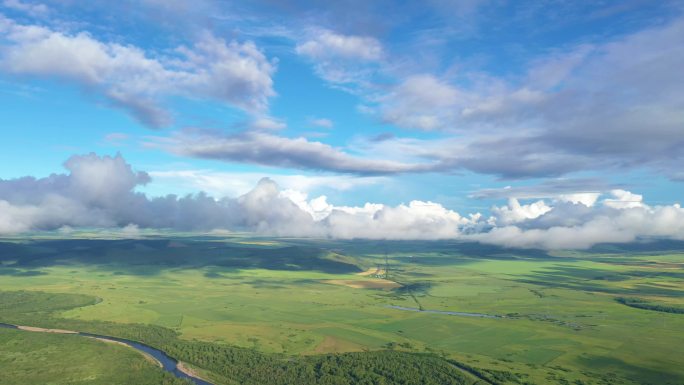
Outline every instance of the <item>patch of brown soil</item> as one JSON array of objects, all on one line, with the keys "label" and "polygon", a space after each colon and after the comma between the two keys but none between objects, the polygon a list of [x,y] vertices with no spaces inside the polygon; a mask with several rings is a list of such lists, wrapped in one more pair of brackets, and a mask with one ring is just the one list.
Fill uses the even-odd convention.
[{"label": "patch of brown soil", "polygon": [[20,325],[16,327],[21,330],[35,332],[55,333],[58,334],[77,334],[77,332],[75,331],[59,329],[48,329],[44,328],[27,326],[22,326]]},{"label": "patch of brown soil", "polygon": [[334,353],[350,352],[357,351],[362,351],[363,347],[359,345],[352,342],[329,336],[325,336],[324,340],[319,344],[316,347],[313,353],[317,354]]},{"label": "patch of brown soil", "polygon": [[324,280],[320,282],[324,283],[345,286],[353,288],[362,289],[384,289],[386,290],[396,288],[402,286],[395,282],[387,280],[381,279],[376,279],[374,280]]},{"label": "patch of brown soil", "polygon": [[209,382],[208,380],[204,378],[194,369],[190,367],[185,363],[181,361],[179,361],[177,365],[177,369],[183,373],[184,373],[190,376],[201,379],[201,380]]},{"label": "patch of brown soil", "polygon": [[384,275],[386,270],[375,267],[377,268],[370,268],[367,270],[363,272],[357,273],[357,275],[364,276],[380,275]]}]

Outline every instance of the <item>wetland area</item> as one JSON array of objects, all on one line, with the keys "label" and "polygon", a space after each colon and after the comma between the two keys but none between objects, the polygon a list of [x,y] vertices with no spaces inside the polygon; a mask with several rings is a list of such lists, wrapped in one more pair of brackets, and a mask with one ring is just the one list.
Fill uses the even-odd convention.
[{"label": "wetland area", "polygon": [[[633,247],[602,246],[583,252],[515,251],[455,242],[322,241],[268,238],[176,236],[134,240],[26,238],[6,239],[0,242],[0,323],[79,332],[80,336],[0,329],[0,366],[26,374],[34,357],[51,357],[65,365],[77,358],[58,349],[77,344],[82,351],[96,351],[81,360],[111,356],[136,383],[262,384],[276,373],[281,382],[352,384],[359,370],[380,382],[399,377],[429,384],[680,384],[684,378],[684,316],[676,311],[684,306],[684,256],[681,243],[658,243]],[[45,368],[46,376],[73,376],[76,371],[55,365]],[[94,376],[93,384],[106,383],[120,374],[104,372]],[[187,373],[206,380],[187,379]],[[109,343],[83,336],[108,339]],[[128,346],[114,346],[112,340]],[[339,364],[333,372],[330,362]]]}]

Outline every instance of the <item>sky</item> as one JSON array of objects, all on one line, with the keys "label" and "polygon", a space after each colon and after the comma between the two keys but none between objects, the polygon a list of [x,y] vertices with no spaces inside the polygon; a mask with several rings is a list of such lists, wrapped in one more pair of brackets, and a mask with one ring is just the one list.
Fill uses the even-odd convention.
[{"label": "sky", "polygon": [[109,227],[130,230],[156,228],[204,231],[250,231],[266,235],[393,239],[464,239],[513,247],[584,248],[603,242],[629,242],[653,238],[684,239],[684,150],[684,1],[506,1],[502,0],[350,1],[323,2],[258,0],[249,2],[202,0],[81,1],[65,0],[0,0],[0,234],[85,227]]}]

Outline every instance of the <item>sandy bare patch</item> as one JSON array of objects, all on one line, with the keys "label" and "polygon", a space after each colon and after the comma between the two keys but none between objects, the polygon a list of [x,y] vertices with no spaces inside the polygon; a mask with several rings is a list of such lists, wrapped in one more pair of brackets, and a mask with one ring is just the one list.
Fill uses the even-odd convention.
[{"label": "sandy bare patch", "polygon": [[123,346],[130,347],[128,344],[124,343],[124,342],[111,340],[98,337],[94,337],[88,336],[86,337],[89,338],[93,339],[107,343],[120,345]]},{"label": "sandy bare patch", "polygon": [[277,246],[281,243],[270,241],[239,241],[235,243],[247,245],[264,246]]},{"label": "sandy bare patch", "polygon": [[333,337],[329,336],[325,336],[324,340],[319,344],[317,346],[313,352],[314,354],[337,353],[358,351],[362,351],[363,347],[357,344],[348,341]]},{"label": "sandy bare patch", "polygon": [[181,361],[178,361],[177,366],[176,366],[179,371],[193,377],[200,379],[204,381],[209,382],[205,377],[204,379],[201,375],[200,376],[196,370],[190,367],[185,363]]},{"label": "sandy bare patch", "polygon": [[380,275],[384,275],[386,270],[379,268],[375,267],[377,268],[370,268],[367,270],[363,272],[357,273],[357,275],[364,276]]},{"label": "sandy bare patch", "polygon": [[376,279],[374,280],[324,280],[320,282],[324,283],[345,286],[353,288],[362,289],[391,289],[396,288],[402,286],[395,282],[387,280],[381,279]]},{"label": "sandy bare patch", "polygon": [[55,333],[58,334],[78,334],[78,332],[69,330],[57,329],[51,329],[36,327],[26,326],[22,326],[20,325],[16,327],[21,330],[35,332]]}]

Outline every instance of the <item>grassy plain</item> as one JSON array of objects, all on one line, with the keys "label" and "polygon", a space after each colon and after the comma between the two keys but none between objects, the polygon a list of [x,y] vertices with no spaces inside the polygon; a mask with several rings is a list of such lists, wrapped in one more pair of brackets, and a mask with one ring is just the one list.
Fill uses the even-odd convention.
[{"label": "grassy plain", "polygon": [[[413,351],[432,351],[476,367],[520,373],[520,378],[535,384],[680,384],[684,382],[684,315],[633,308],[615,301],[619,297],[634,297],[670,306],[684,306],[684,244],[659,244],[626,250],[608,246],[581,253],[567,252],[512,251],[476,245],[445,242],[347,242],[177,236],[171,239],[111,240],[10,240],[0,244],[0,290],[38,290],[47,292],[88,294],[102,299],[98,304],[65,311],[60,316],[75,319],[154,324],[174,329],[184,338],[252,348],[263,352],[305,355],[390,348]],[[505,316],[494,319],[405,311],[390,306]],[[383,270],[386,251],[390,266],[388,279],[401,285],[386,285],[375,274],[361,275],[364,270]],[[360,282],[352,286],[330,282]]]},{"label": "grassy plain", "polygon": [[0,367],[2,371],[0,378],[0,384],[5,385],[30,384],[76,384],[99,385],[126,384],[150,385],[182,383],[162,371],[154,364],[142,358],[140,354],[129,347],[117,346],[82,337],[56,334],[36,333],[0,328]]}]

